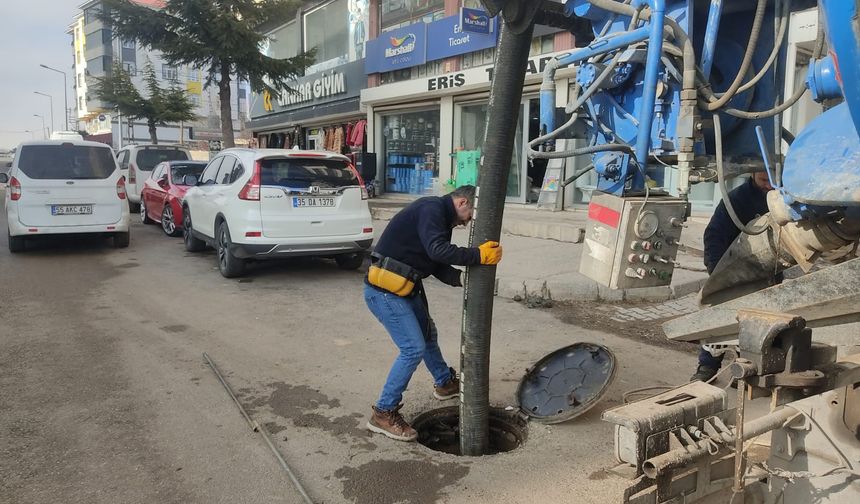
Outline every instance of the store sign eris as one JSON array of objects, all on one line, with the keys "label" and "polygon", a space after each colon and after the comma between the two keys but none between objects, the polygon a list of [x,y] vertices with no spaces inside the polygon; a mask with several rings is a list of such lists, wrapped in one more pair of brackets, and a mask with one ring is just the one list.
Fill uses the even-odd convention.
[{"label": "store sign eris", "polygon": [[[474,79],[475,71],[453,73],[427,79],[427,91],[436,91],[462,87],[468,84],[478,84],[484,82],[491,81],[494,70],[494,66],[488,66],[481,72],[485,78],[478,79]],[[532,75],[541,73],[545,70],[547,63],[553,59],[552,55],[543,57],[533,58],[527,62],[526,75]]]},{"label": "store sign eris", "polygon": [[366,42],[365,72],[368,74],[385,72],[420,65],[426,63],[427,24],[420,22],[401,28],[383,33],[377,38]]}]

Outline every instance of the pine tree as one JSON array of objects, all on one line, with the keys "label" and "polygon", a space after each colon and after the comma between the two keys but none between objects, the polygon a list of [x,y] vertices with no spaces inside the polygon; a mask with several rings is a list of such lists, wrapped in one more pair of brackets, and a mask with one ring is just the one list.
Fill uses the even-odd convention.
[{"label": "pine tree", "polygon": [[142,120],[146,121],[152,143],[157,144],[157,126],[195,120],[194,106],[188,98],[187,93],[175,83],[165,89],[160,86],[151,62],[147,62],[143,74],[143,78],[146,95],[142,94],[132,82],[130,74],[119,65],[115,65],[107,76],[97,79],[93,89],[94,95],[131,120]]},{"label": "pine tree", "polygon": [[230,85],[233,77],[249,82],[253,90],[259,92],[267,90],[276,98],[282,89],[289,89],[289,82],[300,76],[306,67],[314,62],[313,51],[288,59],[275,59],[262,54],[260,47],[266,38],[259,30],[262,25],[294,15],[299,2],[295,0],[168,0],[164,8],[156,10],[136,4],[131,0],[103,0],[102,18],[114,31],[114,36],[128,40],[136,40],[143,46],[160,51],[170,65],[190,65],[204,70],[207,74],[205,85],[218,85],[220,103],[222,139],[225,147],[234,147]]}]

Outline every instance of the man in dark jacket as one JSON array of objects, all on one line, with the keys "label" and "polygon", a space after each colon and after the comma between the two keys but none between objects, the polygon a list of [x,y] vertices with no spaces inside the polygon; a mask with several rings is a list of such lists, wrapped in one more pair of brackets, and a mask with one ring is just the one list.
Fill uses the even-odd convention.
[{"label": "man in dark jacket", "polygon": [[434,396],[440,400],[455,398],[459,392],[459,383],[456,373],[445,361],[439,348],[437,330],[431,317],[421,280],[432,275],[450,286],[461,287],[461,271],[451,265],[467,266],[482,264],[498,264],[503,254],[498,242],[487,242],[476,248],[464,248],[451,244],[453,227],[467,224],[472,218],[476,187],[464,186],[446,196],[421,198],[405,208],[392,219],[374,248],[373,263],[367,277],[364,293],[368,308],[387,330],[400,352],[391,369],[367,426],[369,430],[403,441],[414,441],[418,434],[403,418],[399,412],[402,395],[419,363],[424,362],[434,379]]},{"label": "man in dark jacket", "polygon": [[[704,263],[709,274],[713,272],[722,257],[741,232],[731,219],[722,200],[711,218],[704,234]],[[739,219],[746,225],[757,217],[768,213],[767,198],[767,192],[773,189],[765,172],[755,172],[747,182],[731,191],[729,195],[729,199]],[[690,380],[708,381],[718,372],[721,366],[723,355],[715,357],[703,347],[700,350],[697,370]]]}]

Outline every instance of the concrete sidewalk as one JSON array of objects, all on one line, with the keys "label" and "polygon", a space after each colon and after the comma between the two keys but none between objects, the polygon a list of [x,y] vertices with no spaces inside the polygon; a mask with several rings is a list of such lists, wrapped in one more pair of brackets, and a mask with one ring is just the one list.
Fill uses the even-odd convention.
[{"label": "concrete sidewalk", "polygon": [[[657,302],[681,297],[698,291],[707,276],[702,265],[701,242],[706,220],[697,218],[690,219],[682,235],[682,250],[676,259],[685,269],[676,269],[670,286],[639,289],[611,290],[579,273],[579,260],[584,246],[581,242],[586,222],[585,209],[554,212],[518,205],[509,205],[505,210],[502,241],[505,251],[504,259],[498,268],[496,294],[507,299],[533,298],[550,298],[557,301],[643,301]],[[375,233],[379,236],[390,218],[411,200],[387,197],[370,200],[375,223]],[[454,243],[465,246],[468,241],[468,230],[458,229],[454,233]]]}]

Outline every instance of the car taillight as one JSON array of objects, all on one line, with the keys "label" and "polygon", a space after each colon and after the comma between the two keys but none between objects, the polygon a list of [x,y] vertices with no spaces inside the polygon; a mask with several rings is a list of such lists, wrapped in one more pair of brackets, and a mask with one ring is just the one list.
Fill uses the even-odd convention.
[{"label": "car taillight", "polygon": [[127,195],[124,177],[120,177],[117,182],[116,187],[117,196],[121,200],[125,200],[127,197]]},{"label": "car taillight", "polygon": [[128,175],[129,183],[135,183],[136,181],[136,169],[135,164],[131,163],[129,164]]},{"label": "car taillight", "polygon": [[22,194],[22,190],[20,182],[13,176],[9,182],[10,194],[10,199],[13,201],[17,201],[21,199]]},{"label": "car taillight", "polygon": [[353,165],[349,165],[349,169],[351,170],[358,180],[361,190],[361,196],[362,200],[369,200],[369,194],[367,189],[362,177]]},{"label": "car taillight", "polygon": [[253,201],[259,201],[261,188],[260,182],[261,178],[260,174],[262,161],[257,161],[255,164],[253,175],[243,187],[237,197],[242,200]]}]

